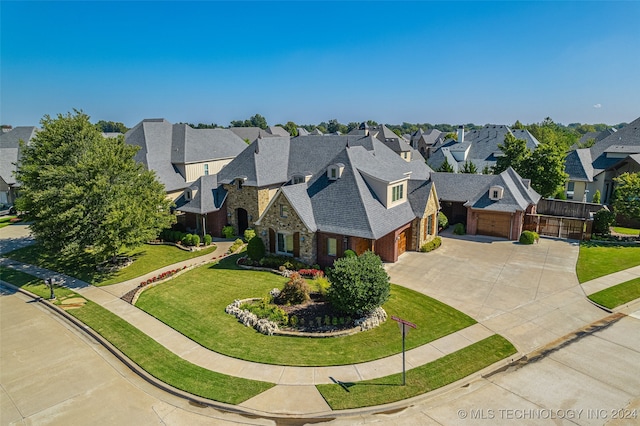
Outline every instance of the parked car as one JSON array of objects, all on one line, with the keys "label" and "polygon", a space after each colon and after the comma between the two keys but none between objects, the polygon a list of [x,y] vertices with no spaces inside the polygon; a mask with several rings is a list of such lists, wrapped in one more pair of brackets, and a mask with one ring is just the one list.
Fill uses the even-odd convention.
[{"label": "parked car", "polygon": [[16,210],[14,206],[13,205],[5,204],[0,204],[0,216],[8,215],[11,214],[11,215],[16,214]]}]

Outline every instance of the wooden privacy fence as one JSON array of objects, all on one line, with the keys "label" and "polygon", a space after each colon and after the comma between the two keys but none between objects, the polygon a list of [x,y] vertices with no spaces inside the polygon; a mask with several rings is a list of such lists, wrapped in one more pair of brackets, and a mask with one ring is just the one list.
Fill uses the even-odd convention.
[{"label": "wooden privacy fence", "polygon": [[540,235],[566,239],[585,240],[589,240],[591,236],[593,220],[588,219],[565,217],[561,217],[537,214],[526,214],[523,229],[537,232]]},{"label": "wooden privacy fence", "polygon": [[595,203],[588,203],[566,200],[546,199],[542,198],[537,205],[537,214],[567,218],[576,218],[589,219],[592,215],[594,213],[604,208],[603,205]]}]

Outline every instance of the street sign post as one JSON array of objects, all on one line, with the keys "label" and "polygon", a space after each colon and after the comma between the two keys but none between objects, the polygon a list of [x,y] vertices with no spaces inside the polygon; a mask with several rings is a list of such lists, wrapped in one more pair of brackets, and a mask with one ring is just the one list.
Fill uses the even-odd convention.
[{"label": "street sign post", "polygon": [[402,335],[402,353],[403,371],[403,375],[402,386],[406,385],[405,350],[405,337],[408,333],[410,328],[416,329],[417,327],[416,325],[410,322],[395,316],[391,316],[391,319],[397,322],[400,328]]}]

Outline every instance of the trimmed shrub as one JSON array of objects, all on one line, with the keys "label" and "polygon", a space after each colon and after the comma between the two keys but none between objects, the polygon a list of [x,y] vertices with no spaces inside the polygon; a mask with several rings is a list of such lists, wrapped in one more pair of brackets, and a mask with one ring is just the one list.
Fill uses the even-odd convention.
[{"label": "trimmed shrub", "polygon": [[207,234],[204,237],[204,245],[207,246],[211,245],[212,241],[212,239],[211,235]]},{"label": "trimmed shrub", "polygon": [[250,259],[256,262],[260,261],[264,257],[265,253],[265,248],[263,240],[259,236],[255,236],[248,241],[247,250],[247,254]]},{"label": "trimmed shrub", "polygon": [[186,246],[193,246],[193,235],[191,234],[187,234],[183,236],[181,240],[182,244]]},{"label": "trimmed shrub", "polygon": [[232,245],[229,249],[229,252],[232,253],[238,250],[244,243],[245,242],[241,239],[236,239]]},{"label": "trimmed shrub", "polygon": [[244,231],[244,239],[247,243],[251,241],[255,236],[256,238],[256,234],[255,230],[249,228]]},{"label": "trimmed shrub", "polygon": [[301,304],[310,300],[309,293],[310,289],[304,278],[303,278],[297,273],[292,273],[289,280],[281,291],[277,299],[279,303],[290,305],[294,305]]},{"label": "trimmed shrub", "polygon": [[454,228],[453,233],[456,235],[465,235],[465,227],[462,223],[458,223],[454,225]]},{"label": "trimmed shrub", "polygon": [[596,190],[593,196],[592,201],[594,203],[600,204],[599,203],[601,202],[601,194],[599,190]]},{"label": "trimmed shrub", "polygon": [[238,307],[242,310],[247,310],[255,315],[259,318],[264,318],[279,324],[286,324],[289,320],[286,312],[282,309],[270,303],[264,298],[256,303],[244,303]]},{"label": "trimmed shrub", "polygon": [[199,247],[200,243],[200,239],[199,235],[195,234],[192,237],[192,245],[198,247]]},{"label": "trimmed shrub", "polygon": [[344,251],[343,257],[347,258],[350,257],[357,257],[357,256],[356,252],[350,249],[348,249]]},{"label": "trimmed shrub", "polygon": [[538,241],[539,241],[539,235],[535,232],[526,230],[521,233],[521,234],[519,238],[519,242],[522,244],[533,244]]},{"label": "trimmed shrub", "polygon": [[330,287],[330,283],[328,279],[326,277],[322,276],[315,276],[313,280],[313,283],[318,290],[318,291],[322,296],[326,296],[329,288]]},{"label": "trimmed shrub", "polygon": [[235,228],[231,225],[228,225],[223,227],[222,232],[223,236],[227,239],[233,239],[233,238],[236,234]]},{"label": "trimmed shrub", "polygon": [[439,212],[438,215],[438,227],[440,230],[445,229],[449,226],[449,221],[445,214],[441,212]]},{"label": "trimmed shrub", "polygon": [[606,209],[602,209],[594,214],[593,228],[593,232],[597,234],[606,235],[610,235],[610,227],[615,225],[615,215],[610,211]]},{"label": "trimmed shrub", "polygon": [[336,260],[333,265],[326,273],[331,284],[327,293],[327,298],[335,309],[346,314],[356,314],[367,313],[382,305],[388,300],[390,293],[390,279],[383,267],[380,257],[369,250],[357,257],[341,258]]},{"label": "trimmed shrub", "polygon": [[423,252],[429,252],[434,250],[441,246],[442,242],[441,237],[435,237],[434,239],[424,244],[420,247],[420,251]]}]

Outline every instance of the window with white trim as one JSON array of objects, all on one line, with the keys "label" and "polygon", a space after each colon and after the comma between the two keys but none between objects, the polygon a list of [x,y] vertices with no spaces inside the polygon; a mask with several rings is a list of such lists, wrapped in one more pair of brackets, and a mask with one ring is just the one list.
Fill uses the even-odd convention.
[{"label": "window with white trim", "polygon": [[392,202],[394,202],[400,200],[404,198],[403,190],[403,186],[401,183],[400,185],[394,186],[392,189]]},{"label": "window with white trim", "polygon": [[327,241],[327,255],[332,256],[337,256],[337,239],[333,238],[328,238]]},{"label": "window with white trim", "polygon": [[205,176],[209,175],[209,164],[204,164],[204,174]]},{"label": "window with white trim", "polygon": [[277,232],[277,245],[276,249],[277,253],[282,254],[289,255],[293,255],[294,251],[294,247],[293,234],[288,234]]}]

